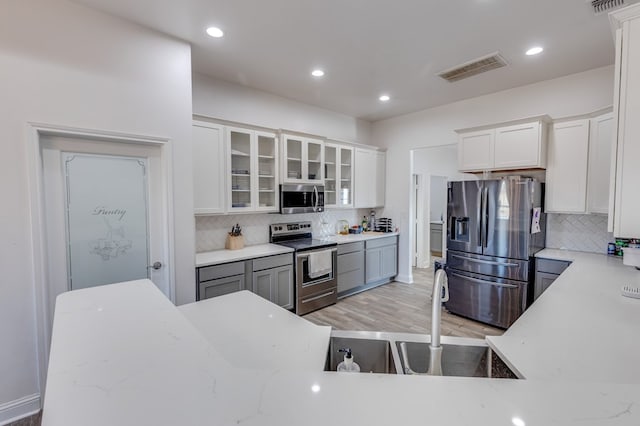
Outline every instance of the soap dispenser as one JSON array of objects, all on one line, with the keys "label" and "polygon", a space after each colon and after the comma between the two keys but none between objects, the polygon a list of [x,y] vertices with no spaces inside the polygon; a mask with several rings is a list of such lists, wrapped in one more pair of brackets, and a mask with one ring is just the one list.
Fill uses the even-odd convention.
[{"label": "soap dispenser", "polygon": [[339,349],[338,352],[343,352],[345,353],[343,362],[340,362],[337,367],[337,372],[360,372],[360,368],[358,364],[353,360],[352,352],[350,348],[345,348],[343,349]]}]

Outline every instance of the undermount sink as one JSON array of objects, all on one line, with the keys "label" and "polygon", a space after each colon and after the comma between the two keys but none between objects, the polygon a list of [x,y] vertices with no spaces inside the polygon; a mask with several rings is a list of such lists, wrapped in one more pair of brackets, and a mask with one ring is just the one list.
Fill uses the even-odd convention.
[{"label": "undermount sink", "polygon": [[[483,377],[491,377],[490,373],[491,369],[491,350],[485,345],[466,345],[442,344],[442,372],[444,376]],[[405,342],[397,342],[396,345],[401,354],[402,371],[406,371],[406,369],[409,365],[412,371],[419,373],[426,373],[428,368],[430,355],[429,344],[425,343]],[[404,353],[409,364],[405,366],[405,360]],[[403,354],[403,346],[406,350]]]},{"label": "undermount sink", "polygon": [[325,371],[336,371],[339,363],[343,361],[343,354],[338,352],[339,349],[346,348],[351,348],[354,360],[360,367],[360,372],[365,372],[395,374],[397,373],[396,365],[393,359],[391,343],[386,340],[340,337],[335,337],[331,336],[329,350],[325,367]]},{"label": "undermount sink", "polygon": [[[337,371],[337,366],[343,359],[343,354],[337,351],[343,348],[351,348],[354,360],[360,367],[361,373],[408,374],[407,366],[412,371],[419,374],[426,373],[429,359],[429,348],[430,336],[416,334],[343,331],[334,330],[331,334],[329,349],[325,366],[325,371]],[[484,340],[478,339],[441,336],[442,349],[442,368],[444,376],[480,377],[489,378],[518,378],[489,347]],[[405,349],[404,355],[401,349],[402,345]],[[405,356],[409,365],[405,365]]]}]

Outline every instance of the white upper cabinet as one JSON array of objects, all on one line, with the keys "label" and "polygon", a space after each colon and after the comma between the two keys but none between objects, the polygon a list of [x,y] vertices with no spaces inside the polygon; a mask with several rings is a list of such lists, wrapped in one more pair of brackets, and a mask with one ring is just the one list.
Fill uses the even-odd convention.
[{"label": "white upper cabinet", "polygon": [[385,202],[385,184],[386,162],[386,155],[384,152],[362,148],[355,148],[355,206],[357,208],[364,208],[383,207]]},{"label": "white upper cabinet", "polygon": [[546,211],[561,213],[584,213],[586,209],[589,141],[589,119],[582,119],[557,123],[553,125],[549,141],[548,160],[546,175]]},{"label": "white upper cabinet", "polygon": [[458,161],[460,171],[489,170],[493,169],[494,165],[495,129],[488,129],[486,130],[464,133],[459,134]]},{"label": "white upper cabinet", "polygon": [[194,188],[194,214],[199,215],[221,214],[225,212],[225,177],[226,169],[224,135],[224,130],[222,126],[206,122],[194,121],[193,126],[193,166]]},{"label": "white upper cabinet", "polygon": [[278,149],[276,134],[241,128],[226,127],[227,153],[227,167],[229,171],[227,211],[233,212],[278,211]]},{"label": "white upper cabinet", "polygon": [[538,120],[533,122],[497,128],[495,132],[494,163],[494,169],[498,170],[503,169],[540,168],[546,167],[546,160],[547,124],[542,121]]},{"label": "white upper cabinet", "polygon": [[613,113],[607,113],[591,119],[590,124],[589,153],[588,179],[587,188],[587,212],[603,214],[608,214],[610,191],[611,156],[614,133],[614,124]]},{"label": "white upper cabinet", "polygon": [[612,181],[614,192],[612,207],[610,228],[616,237],[627,238],[640,238],[640,221],[637,216],[640,209],[640,199],[638,187],[640,180],[640,122],[640,48],[640,5],[633,5],[610,13],[610,20],[616,32],[616,57],[614,93],[614,119],[615,137],[612,167],[615,171],[615,177]]},{"label": "white upper cabinet", "polygon": [[330,143],[325,143],[325,207],[353,207],[353,200],[354,196],[353,192],[354,172],[354,149],[340,144]]},{"label": "white upper cabinet", "polygon": [[598,115],[554,123],[549,140],[549,147],[546,177],[546,199],[545,208],[548,213],[591,213],[608,214],[610,162],[613,133],[613,114],[600,112]]},{"label": "white upper cabinet", "polygon": [[545,116],[489,127],[485,126],[481,129],[466,129],[456,131],[459,135],[458,152],[459,171],[478,171],[546,168],[547,122],[549,118]]},{"label": "white upper cabinet", "polygon": [[289,183],[307,183],[322,184],[324,179],[324,143],[322,140],[305,137],[283,134],[282,139],[283,157],[282,162],[283,174],[282,181]]},{"label": "white upper cabinet", "polygon": [[378,151],[375,155],[376,161],[376,171],[375,204],[376,207],[384,207],[385,203],[386,185],[386,153]]}]

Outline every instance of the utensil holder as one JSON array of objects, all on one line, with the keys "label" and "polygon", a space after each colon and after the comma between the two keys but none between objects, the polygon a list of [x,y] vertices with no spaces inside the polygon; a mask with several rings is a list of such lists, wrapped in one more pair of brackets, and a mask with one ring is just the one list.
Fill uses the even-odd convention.
[{"label": "utensil holder", "polygon": [[244,248],[244,240],[243,235],[234,236],[228,233],[225,244],[225,249],[232,250],[236,250]]}]

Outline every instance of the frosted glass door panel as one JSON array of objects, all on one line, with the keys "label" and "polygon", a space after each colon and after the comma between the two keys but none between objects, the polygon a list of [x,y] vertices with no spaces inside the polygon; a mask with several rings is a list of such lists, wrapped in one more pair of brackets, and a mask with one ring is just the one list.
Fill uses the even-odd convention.
[{"label": "frosted glass door panel", "polygon": [[72,290],[125,281],[148,278],[149,253],[148,240],[148,201],[146,172],[147,168],[146,160],[138,158],[64,153],[62,157],[66,178],[65,194],[67,205],[66,217],[68,240],[68,264],[69,288]]}]

